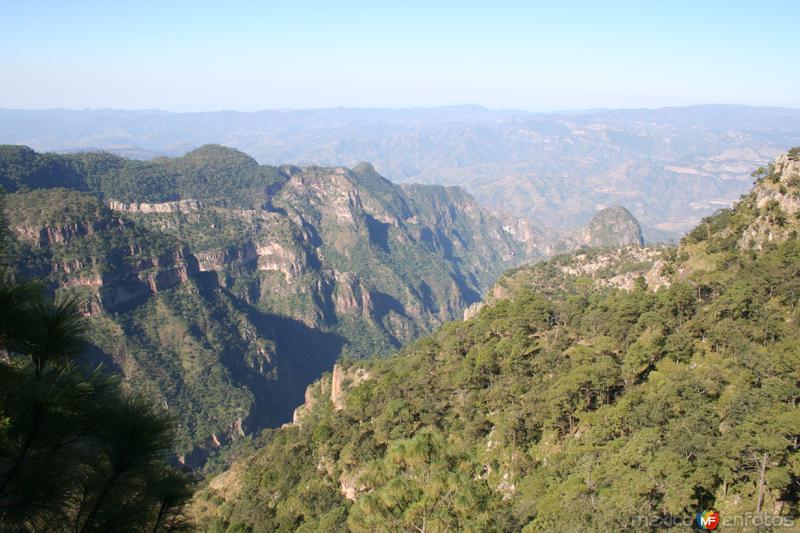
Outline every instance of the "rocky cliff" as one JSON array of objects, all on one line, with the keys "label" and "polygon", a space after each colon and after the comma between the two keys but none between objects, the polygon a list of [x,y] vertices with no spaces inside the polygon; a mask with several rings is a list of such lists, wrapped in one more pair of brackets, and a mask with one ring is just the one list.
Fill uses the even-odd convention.
[{"label": "rocky cliff", "polygon": [[58,295],[84,300],[92,323],[93,356],[122,371],[127,379],[176,413],[181,423],[179,453],[188,464],[202,461],[203,456],[243,433],[285,422],[304,398],[304,389],[344,355],[358,358],[394,349],[449,319],[458,318],[506,268],[541,257],[548,251],[546,239],[528,222],[489,212],[458,187],[393,185],[367,164],[346,168],[262,167],[240,152],[210,145],[179,158],[134,163],[105,154],[45,155],[12,146],[0,150],[0,177],[10,190],[2,202],[12,239],[10,251],[19,276],[44,278]]}]

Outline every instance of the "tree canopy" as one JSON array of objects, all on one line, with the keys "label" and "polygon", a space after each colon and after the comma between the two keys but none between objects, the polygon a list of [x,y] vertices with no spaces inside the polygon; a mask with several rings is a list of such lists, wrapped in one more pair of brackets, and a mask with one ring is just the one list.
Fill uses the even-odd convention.
[{"label": "tree canopy", "polygon": [[189,525],[182,507],[192,493],[192,477],[166,463],[173,446],[173,420],[139,396],[123,391],[118,377],[101,368],[90,368],[80,360],[85,347],[85,325],[76,300],[47,300],[39,283],[15,284],[5,276],[0,282],[0,349],[5,356],[0,361],[0,529],[11,531],[75,531],[79,532],[119,530],[179,531]]}]

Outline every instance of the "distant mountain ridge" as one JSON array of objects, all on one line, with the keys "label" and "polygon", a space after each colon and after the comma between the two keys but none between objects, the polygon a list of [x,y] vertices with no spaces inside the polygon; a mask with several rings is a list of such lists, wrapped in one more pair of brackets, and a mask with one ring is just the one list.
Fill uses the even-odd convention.
[{"label": "distant mountain ridge", "polygon": [[489,207],[496,207],[540,222],[556,230],[573,230],[588,223],[595,212],[610,205],[625,205],[642,224],[646,236],[677,237],[706,215],[735,201],[751,184],[749,172],[800,141],[800,110],[721,105],[653,109],[597,110],[551,113],[537,113],[466,106],[407,109],[349,109],[281,110],[254,112],[171,113],[162,111],[70,110],[0,110],[0,142],[27,144],[39,150],[109,150],[131,157],[150,158],[157,154],[174,156],[208,143],[218,143],[244,150],[263,163],[352,167],[362,161],[371,161],[380,173],[395,181],[462,185]]}]

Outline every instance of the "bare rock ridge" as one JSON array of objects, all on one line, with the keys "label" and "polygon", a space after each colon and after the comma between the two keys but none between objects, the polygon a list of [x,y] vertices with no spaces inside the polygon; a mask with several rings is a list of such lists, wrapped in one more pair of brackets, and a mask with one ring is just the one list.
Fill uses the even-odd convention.
[{"label": "bare rock ridge", "polygon": [[796,149],[777,158],[774,163],[756,173],[762,178],[756,184],[753,191],[755,206],[759,211],[759,216],[745,229],[738,242],[739,248],[745,249],[749,248],[762,249],[767,243],[785,239],[792,231],[796,231],[788,221],[795,220],[800,212],[800,195],[796,192],[800,184],[800,152]]},{"label": "bare rock ridge", "polygon": [[169,202],[155,203],[140,202],[138,203],[127,203],[114,200],[108,200],[107,204],[111,210],[133,213],[166,213],[179,212],[183,213],[198,210],[202,208],[202,203],[192,199]]},{"label": "bare rock ridge", "polygon": [[587,226],[577,231],[564,234],[561,238],[556,247],[566,251],[582,247],[619,247],[633,244],[638,245],[644,245],[644,238],[641,227],[638,221],[624,206],[612,206],[598,211],[592,218]]}]

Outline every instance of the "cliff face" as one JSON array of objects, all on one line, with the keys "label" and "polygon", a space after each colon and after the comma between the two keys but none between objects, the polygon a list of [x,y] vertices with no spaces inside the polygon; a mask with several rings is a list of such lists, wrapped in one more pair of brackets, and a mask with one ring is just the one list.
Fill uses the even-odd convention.
[{"label": "cliff face", "polygon": [[139,202],[127,203],[114,200],[110,200],[108,203],[110,209],[116,211],[120,211],[132,213],[157,213],[188,212],[195,211],[201,208],[202,204],[195,200],[185,200],[170,202],[155,203]]},{"label": "cliff face", "polygon": [[[205,147],[177,159],[137,164],[102,154],[58,156],[49,182],[34,181],[17,164],[14,176],[0,176],[6,183],[21,187],[4,198],[3,209],[13,238],[12,255],[20,276],[45,278],[54,292],[83,299],[92,322],[93,356],[121,370],[128,380],[175,412],[181,422],[179,453],[188,464],[202,461],[204,453],[245,432],[286,422],[304,398],[303,391],[342,355],[359,357],[386,352],[463,313],[505,268],[544,256],[548,249],[545,240],[530,223],[487,211],[462,190],[455,187],[397,186],[382,178],[368,163],[348,168],[261,167],[243,154],[219,147]],[[23,152],[34,170],[39,154]],[[61,179],[57,168],[73,169]]]},{"label": "cliff face", "polygon": [[186,247],[176,240],[150,236],[131,222],[116,215],[98,200],[90,195],[62,189],[53,189],[14,194],[5,198],[4,209],[10,232],[36,266],[25,274],[47,278],[55,289],[74,290],[80,288],[87,314],[118,311],[128,304],[142,300],[186,281],[197,272],[197,262]]},{"label": "cliff face", "polygon": [[304,417],[314,409],[318,407],[319,402],[329,402],[334,411],[340,411],[344,409],[347,395],[349,390],[370,379],[370,373],[363,368],[355,367],[346,367],[336,362],[330,375],[326,375],[306,388],[303,404],[297,407],[294,411],[292,419],[292,424],[298,425],[302,423]]},{"label": "cliff face", "polygon": [[[269,199],[261,209],[240,209],[184,202],[192,209],[175,207],[124,209],[135,222],[153,231],[175,236],[188,244],[198,261],[200,271],[215,273],[219,283],[248,303],[262,309],[292,317],[309,326],[335,331],[349,341],[344,352],[359,357],[401,345],[442,322],[459,316],[505,268],[541,257],[547,251],[545,239],[529,223],[495,215],[481,208],[472,197],[457,188],[394,185],[378,175],[370,165],[362,164],[353,169],[282,167],[282,180],[271,188]],[[114,209],[120,209],[118,202],[109,203]]]}]

